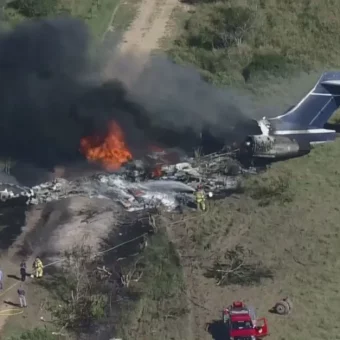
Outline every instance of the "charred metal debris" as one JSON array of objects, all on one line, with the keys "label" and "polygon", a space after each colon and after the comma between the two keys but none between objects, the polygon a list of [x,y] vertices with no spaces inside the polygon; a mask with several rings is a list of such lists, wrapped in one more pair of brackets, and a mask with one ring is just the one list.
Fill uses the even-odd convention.
[{"label": "charred metal debris", "polygon": [[162,151],[147,155],[144,160],[133,160],[123,166],[117,173],[101,173],[72,180],[61,178],[30,187],[26,187],[13,184],[0,183],[0,198],[1,204],[21,204],[32,205],[44,203],[74,196],[85,196],[110,199],[120,204],[128,211],[140,210],[162,206],[169,210],[173,210],[184,205],[194,205],[194,194],[199,184],[209,198],[218,198],[223,197],[240,189],[240,179],[243,174],[255,174],[263,169],[252,167],[244,168],[237,159],[235,151],[219,152],[202,156],[198,155],[192,158],[180,157],[179,162],[170,165],[168,158],[169,153]]}]

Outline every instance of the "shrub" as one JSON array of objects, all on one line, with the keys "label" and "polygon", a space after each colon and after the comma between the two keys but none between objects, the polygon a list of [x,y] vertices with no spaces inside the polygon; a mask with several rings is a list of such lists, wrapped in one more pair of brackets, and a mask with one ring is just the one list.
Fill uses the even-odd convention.
[{"label": "shrub", "polygon": [[29,18],[43,17],[46,16],[53,14],[56,12],[59,1],[57,0],[14,0],[16,1],[10,3],[9,6],[17,10],[23,15]]},{"label": "shrub", "polygon": [[269,75],[280,77],[284,77],[292,73],[294,68],[292,63],[284,56],[279,54],[273,53],[269,53],[267,54],[254,54],[254,55],[250,63],[244,68],[242,74],[246,82],[254,78],[265,77]]},{"label": "shrub", "polygon": [[[216,6],[216,8],[200,13],[188,20],[185,26],[186,32],[186,37],[187,45],[193,47],[193,46],[209,50],[220,49],[226,49],[233,46],[240,45],[246,38],[248,33],[251,29],[254,22],[254,16],[251,9],[242,7],[234,7]],[[200,19],[199,16],[203,16]]]},{"label": "shrub", "polygon": [[20,335],[18,336],[13,336],[7,339],[10,340],[57,340],[61,338],[59,336],[53,335],[51,331],[46,329],[47,328],[35,328],[32,330],[26,331]]},{"label": "shrub", "polygon": [[291,178],[292,176],[290,172],[283,170],[284,171],[277,172],[273,175],[267,172],[259,176],[255,176],[250,178],[246,180],[245,185],[245,191],[249,193],[252,198],[260,201],[260,205],[267,205],[274,201],[278,201],[281,203],[291,202],[294,196],[294,195],[291,189]]}]

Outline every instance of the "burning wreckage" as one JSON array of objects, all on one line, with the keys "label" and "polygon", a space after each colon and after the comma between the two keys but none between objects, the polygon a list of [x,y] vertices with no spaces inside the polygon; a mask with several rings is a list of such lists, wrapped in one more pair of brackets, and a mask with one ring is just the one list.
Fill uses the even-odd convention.
[{"label": "burning wreckage", "polygon": [[26,187],[15,184],[0,183],[0,201],[2,205],[24,204],[29,205],[38,204],[74,196],[84,195],[91,197],[106,198],[123,205],[126,210],[131,211],[146,209],[161,205],[170,210],[186,205],[194,205],[194,193],[199,185],[202,186],[208,197],[215,198],[238,190],[240,183],[240,174],[244,172],[254,172],[252,168],[245,170],[237,160],[236,151],[220,152],[203,156],[189,157],[175,149],[162,149],[151,145],[149,152],[140,160],[135,159],[125,141],[125,135],[118,122],[112,121],[109,126],[107,134],[100,139],[96,136],[84,137],[80,142],[80,151],[90,163],[96,164],[107,171],[72,179],[62,178],[30,187]]},{"label": "burning wreckage", "polygon": [[[100,164],[107,172],[71,180],[61,178],[31,187],[24,187],[14,184],[0,183],[0,202],[12,204],[38,204],[77,195],[107,198],[120,203],[129,211],[140,210],[162,205],[171,210],[194,202],[194,193],[200,184],[209,197],[218,197],[239,189],[241,173],[250,173],[255,174],[263,169],[263,165],[276,161],[304,155],[310,153],[312,145],[333,141],[337,132],[323,128],[329,118],[340,105],[339,101],[332,101],[340,92],[340,72],[327,72],[322,75],[313,89],[296,105],[280,116],[253,121],[252,132],[238,145],[237,150],[220,152],[191,158],[182,155],[177,151],[165,150],[153,147],[151,152],[141,160],[135,160],[126,144],[123,131],[117,122],[112,121],[104,138],[96,136],[82,138],[79,149],[89,162]],[[258,168],[253,165],[262,165]]]},{"label": "burning wreckage", "polygon": [[169,164],[166,159],[167,153],[163,151],[153,153],[147,156],[144,161],[138,160],[131,160],[114,173],[104,172],[71,180],[60,178],[31,187],[26,187],[13,184],[0,183],[0,199],[3,204],[18,204],[35,205],[74,196],[85,195],[89,197],[106,198],[119,203],[128,211],[133,211],[163,206],[170,211],[184,205],[189,206],[194,206],[194,193],[198,185],[202,185],[209,198],[216,198],[239,189],[241,173],[256,173],[256,169],[244,169],[233,157],[233,152],[217,153],[205,156],[193,158],[187,158],[175,164]]},{"label": "burning wreckage", "polygon": [[[194,193],[200,185],[209,198],[219,198],[239,190],[242,174],[256,174],[265,169],[271,162],[299,156],[310,152],[311,148],[310,143],[304,143],[309,147],[301,148],[303,142],[285,138],[267,133],[255,135],[250,135],[233,150],[227,147],[218,152],[201,156],[189,157],[174,149],[163,150],[156,147],[141,160],[134,160],[125,142],[123,132],[117,123],[113,122],[105,139],[98,145],[97,140],[87,137],[80,141],[81,151],[89,162],[100,164],[107,171],[71,180],[64,178],[58,178],[52,181],[30,187],[26,187],[15,184],[0,183],[0,203],[13,205],[19,204],[34,205],[81,195],[91,197],[106,198],[119,203],[128,211],[134,211],[163,206],[169,211],[184,206],[196,206]],[[260,126],[266,123],[264,119],[257,122]]]}]

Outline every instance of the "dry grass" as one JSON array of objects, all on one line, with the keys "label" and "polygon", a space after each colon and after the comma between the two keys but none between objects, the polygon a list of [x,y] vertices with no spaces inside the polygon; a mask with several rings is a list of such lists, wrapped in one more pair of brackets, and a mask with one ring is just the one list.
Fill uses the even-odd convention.
[{"label": "dry grass", "polygon": [[[185,258],[194,259],[186,261],[184,269],[191,275],[189,285],[192,294],[197,297],[206,310],[195,308],[198,330],[206,322],[218,318],[220,309],[236,298],[244,299],[257,307],[261,315],[268,317],[271,334],[271,339],[303,339],[338,338],[337,311],[340,300],[338,287],[340,264],[339,232],[340,228],[338,223],[340,194],[339,176],[340,140],[332,144],[317,148],[311,155],[275,165],[262,177],[258,177],[256,185],[253,180],[245,184],[252,193],[262,187],[268,188],[268,181],[275,184],[279,176],[289,175],[289,190],[293,195],[293,201],[277,199],[280,195],[276,189],[272,199],[266,206],[260,205],[261,200],[252,198],[247,195],[210,203],[208,213],[196,219],[193,214],[189,220],[174,226],[177,237],[176,243]],[[214,280],[203,277],[206,268],[212,265],[215,258],[222,256],[227,249],[231,249],[239,244],[253,252],[254,261],[260,261],[274,272],[274,279],[263,279],[261,284],[248,286],[232,285],[225,288],[216,286]],[[294,311],[290,317],[281,317],[267,313],[273,304],[286,295],[290,295],[294,303]],[[202,339],[212,339],[202,328],[200,335]],[[282,189],[284,196],[286,191]]]}]

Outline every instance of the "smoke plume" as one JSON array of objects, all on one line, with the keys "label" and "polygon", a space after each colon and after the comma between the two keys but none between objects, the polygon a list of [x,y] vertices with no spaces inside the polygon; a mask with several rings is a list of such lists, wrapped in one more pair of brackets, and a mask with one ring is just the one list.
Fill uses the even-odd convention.
[{"label": "smoke plume", "polygon": [[95,75],[97,70],[93,69],[89,52],[90,44],[89,33],[85,24],[77,20],[65,18],[59,18],[52,20],[43,20],[21,24],[12,31],[0,35],[0,150],[1,156],[12,157],[18,160],[24,160],[45,166],[52,165],[74,160],[79,154],[79,142],[82,136],[97,132],[104,133],[109,121],[115,114],[123,115],[138,109],[125,99],[125,91],[117,81],[109,84],[99,85]]},{"label": "smoke plume", "polygon": [[52,166],[69,162],[81,157],[79,150],[80,139],[86,135],[105,134],[109,121],[115,119],[121,125],[126,134],[128,144],[138,153],[152,138],[174,143],[187,142],[190,136],[197,137],[203,128],[208,128],[213,135],[227,137],[234,125],[245,120],[251,111],[252,105],[249,98],[230,90],[218,89],[202,80],[199,74],[192,68],[175,65],[163,56],[153,56],[128,88],[128,94],[123,85],[123,72],[125,77],[136,71],[137,59],[120,55],[116,60],[116,76],[121,80],[101,82],[100,71],[91,60],[89,32],[84,23],[70,18],[58,18],[51,20],[43,20],[21,24],[12,31],[0,35],[0,156],[10,157],[42,166]]},{"label": "smoke plume", "polygon": [[136,83],[132,86],[131,91],[139,103],[143,105],[157,124],[171,128],[176,131],[182,131],[190,126],[197,134],[203,129],[208,127],[214,135],[230,133],[231,129],[238,123],[242,122],[250,118],[252,110],[252,102],[249,96],[244,93],[228,88],[218,88],[204,81],[199,73],[194,67],[178,65],[172,62],[164,55],[154,55],[150,59]]},{"label": "smoke plume", "polygon": [[177,133],[177,140],[184,136],[193,134],[197,136],[203,130],[209,131],[213,136],[222,138],[227,140],[231,135],[235,125],[243,124],[256,116],[253,97],[248,92],[230,88],[219,88],[205,81],[194,66],[174,64],[165,54],[159,53],[150,56],[141,51],[130,51],[120,55],[118,47],[107,64],[111,64],[106,73],[123,82],[128,89],[128,97],[143,107],[154,129],[153,135],[164,134],[164,129]]}]

